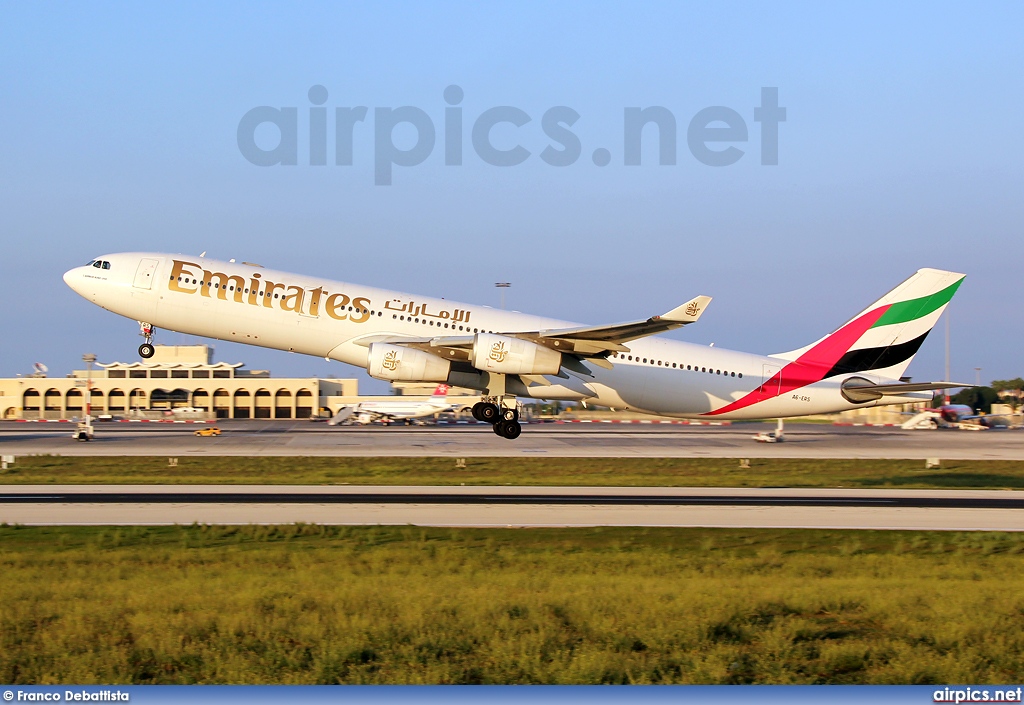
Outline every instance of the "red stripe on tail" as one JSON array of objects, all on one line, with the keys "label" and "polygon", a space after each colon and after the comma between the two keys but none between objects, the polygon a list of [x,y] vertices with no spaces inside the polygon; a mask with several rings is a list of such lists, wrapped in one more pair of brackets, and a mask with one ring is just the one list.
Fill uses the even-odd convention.
[{"label": "red stripe on tail", "polygon": [[717,415],[748,407],[822,380],[835,364],[888,309],[890,305],[886,305],[869,312],[849,323],[808,350],[796,360],[788,364],[769,380],[745,396],[719,409],[702,414],[706,416]]}]

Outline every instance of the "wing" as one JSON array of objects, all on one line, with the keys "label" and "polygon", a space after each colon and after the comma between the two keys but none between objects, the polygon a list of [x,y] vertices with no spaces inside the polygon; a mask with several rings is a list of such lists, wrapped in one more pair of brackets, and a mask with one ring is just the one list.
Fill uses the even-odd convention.
[{"label": "wing", "polygon": [[[583,355],[598,354],[604,352],[629,352],[623,343],[640,338],[665,332],[696,322],[710,301],[711,297],[699,296],[664,314],[653,316],[644,320],[608,325],[537,331],[533,333],[518,333],[515,337],[528,337],[539,343],[564,342],[574,347],[569,351]],[[562,345],[548,343],[549,347],[564,349]]]},{"label": "wing", "polygon": [[[664,314],[637,321],[609,325],[517,332],[501,332],[502,335],[524,339],[567,354],[563,367],[587,375],[592,373],[578,362],[585,359],[601,367],[612,368],[606,358],[613,352],[630,352],[624,343],[640,338],[661,333],[688,325],[697,321],[712,298],[707,296],[698,296]],[[421,338],[390,336],[369,336],[359,340],[359,344],[368,346],[374,342],[384,342],[418,348],[454,361],[468,361],[474,341],[474,335]]]}]

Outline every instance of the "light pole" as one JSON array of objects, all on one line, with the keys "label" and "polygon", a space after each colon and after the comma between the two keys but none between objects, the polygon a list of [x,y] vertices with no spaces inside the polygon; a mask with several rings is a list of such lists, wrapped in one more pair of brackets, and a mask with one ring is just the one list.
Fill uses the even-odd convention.
[{"label": "light pole", "polygon": [[87,423],[91,422],[91,371],[93,363],[97,360],[97,356],[94,354],[88,353],[83,355],[83,360],[87,365],[87,376],[85,408]]},{"label": "light pole", "polygon": [[97,358],[95,354],[85,354],[82,359],[87,365],[86,395],[85,402],[85,415],[83,420],[79,423],[74,436],[78,441],[88,441],[92,439],[93,433],[91,414],[91,372],[92,366]]},{"label": "light pole", "polygon": [[976,386],[981,386],[980,383],[980,371],[983,369],[980,367],[975,367],[976,377]]},{"label": "light pole", "polygon": [[501,289],[501,309],[504,310],[505,308],[505,289],[510,288],[511,284],[510,282],[497,282],[494,287]]},{"label": "light pole", "polygon": [[[950,371],[950,310],[948,304],[945,313],[945,381],[951,380]],[[948,405],[950,402],[949,390],[943,390],[944,404]]]}]

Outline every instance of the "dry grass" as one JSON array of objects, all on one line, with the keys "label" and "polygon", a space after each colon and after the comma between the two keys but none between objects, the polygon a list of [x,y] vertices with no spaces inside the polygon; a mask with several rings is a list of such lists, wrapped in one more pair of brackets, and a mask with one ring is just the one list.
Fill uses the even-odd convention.
[{"label": "dry grass", "polygon": [[1010,534],[669,529],[456,530],[411,528],[281,527],[57,528],[0,527],[0,681],[12,683],[1002,683],[1024,680],[1024,598],[1018,582],[1024,566],[1024,537]]}]

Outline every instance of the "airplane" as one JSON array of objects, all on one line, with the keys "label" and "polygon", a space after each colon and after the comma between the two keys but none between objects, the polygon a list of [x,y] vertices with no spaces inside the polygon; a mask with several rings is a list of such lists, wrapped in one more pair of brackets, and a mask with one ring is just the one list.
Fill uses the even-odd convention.
[{"label": "airplane", "polygon": [[947,428],[957,428],[963,430],[984,430],[994,428],[1007,428],[1014,425],[1012,420],[1005,415],[977,413],[971,406],[959,404],[945,404],[940,407],[922,410],[900,426],[905,429],[912,430]]},{"label": "airplane", "polygon": [[437,415],[443,412],[461,408],[462,404],[448,400],[449,385],[442,383],[437,386],[429,400],[411,398],[380,401],[366,401],[353,405],[343,407],[328,421],[328,425],[334,426],[353,418],[357,423],[365,425],[379,420],[386,424],[400,420],[409,423],[413,420]]},{"label": "airplane", "polygon": [[481,400],[471,408],[474,418],[491,423],[496,434],[512,440],[521,434],[518,399],[564,400],[680,418],[711,420],[783,418],[931,399],[932,390],[972,386],[947,381],[910,383],[901,377],[966,275],[923,268],[827,336],[791,352],[760,355],[666,339],[658,334],[697,323],[712,298],[701,295],[661,315],[624,323],[592,326],[268,269],[258,264],[172,254],[137,252],[104,255],[66,273],[63,281],[88,301],[138,322],[145,341],[139,348],[141,358],[152,357],[155,328],[320,357],[364,368],[374,378],[389,381],[438,382],[480,391]]}]

